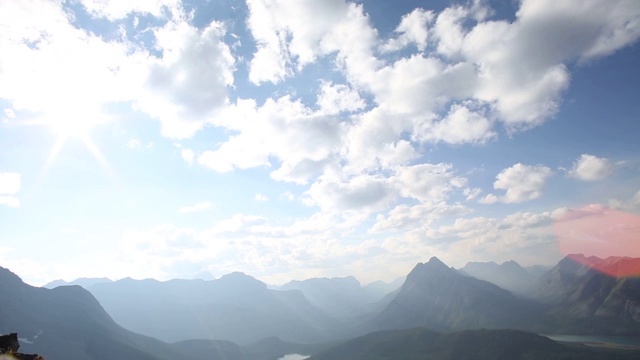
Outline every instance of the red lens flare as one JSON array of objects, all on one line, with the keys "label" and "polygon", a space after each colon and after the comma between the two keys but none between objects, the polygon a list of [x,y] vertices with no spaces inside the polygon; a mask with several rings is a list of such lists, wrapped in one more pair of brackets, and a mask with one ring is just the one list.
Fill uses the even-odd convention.
[{"label": "red lens flare", "polygon": [[574,260],[603,273],[616,277],[625,277],[640,276],[640,216],[597,205],[589,205],[584,207],[570,210],[555,220],[553,225],[560,251]]}]

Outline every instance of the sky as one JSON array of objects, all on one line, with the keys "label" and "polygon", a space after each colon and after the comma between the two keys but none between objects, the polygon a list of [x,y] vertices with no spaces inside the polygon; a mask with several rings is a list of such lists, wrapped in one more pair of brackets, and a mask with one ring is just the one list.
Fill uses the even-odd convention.
[{"label": "sky", "polygon": [[637,0],[563,1],[550,0],[490,1],[207,0],[0,0],[0,264],[35,285],[81,277],[137,278],[215,278],[238,270],[271,284],[314,277],[355,276],[363,283],[405,276],[415,264],[436,256],[451,266],[460,267],[469,261],[518,261],[521,265],[554,264],[567,253],[584,252],[599,256],[640,256],[640,139],[640,4]]}]

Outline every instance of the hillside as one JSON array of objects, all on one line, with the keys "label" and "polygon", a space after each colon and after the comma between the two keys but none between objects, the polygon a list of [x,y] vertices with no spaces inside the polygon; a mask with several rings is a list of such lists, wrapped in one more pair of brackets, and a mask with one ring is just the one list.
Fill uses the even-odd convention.
[{"label": "hillside", "polygon": [[640,279],[636,277],[614,276],[610,274],[624,274],[628,269],[636,267],[639,259],[621,258],[612,258],[602,259],[595,257],[585,257],[581,255],[570,255],[563,259],[537,282],[529,295],[551,305],[550,313],[554,318],[556,324],[555,329],[556,333],[628,335],[640,335]]},{"label": "hillside", "polygon": [[168,344],[126,330],[115,323],[90,293],[79,286],[68,286],[51,289],[33,287],[26,284],[16,275],[4,268],[0,268],[0,333],[17,332],[21,339],[21,353],[39,353],[48,360],[95,360],[134,359],[147,360],[190,359]]},{"label": "hillside", "polygon": [[599,360],[603,359],[614,360],[626,360],[637,359],[638,352],[631,350],[595,349],[578,345],[565,345],[535,334],[516,330],[469,330],[444,334],[423,328],[395,330],[377,332],[353,339],[312,356],[309,360],[440,360]]}]

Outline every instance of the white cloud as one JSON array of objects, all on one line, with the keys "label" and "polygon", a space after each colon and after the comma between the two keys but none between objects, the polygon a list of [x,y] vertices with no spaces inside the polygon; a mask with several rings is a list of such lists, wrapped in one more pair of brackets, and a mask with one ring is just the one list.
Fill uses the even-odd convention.
[{"label": "white cloud", "polygon": [[366,69],[372,65],[370,55],[376,40],[375,30],[369,26],[368,18],[364,14],[361,6],[341,0],[318,1],[297,1],[291,2],[280,0],[271,1],[263,0],[247,0],[250,12],[247,24],[258,45],[257,50],[250,62],[250,80],[257,84],[268,81],[276,83],[308,64],[314,62],[317,57],[335,52],[348,63],[347,67],[356,67],[356,63],[350,63],[355,60],[361,62],[357,65]]},{"label": "white cloud", "polygon": [[383,110],[384,109],[376,108],[355,118],[356,122],[345,130],[344,147],[340,155],[347,159],[346,172],[356,172],[379,168],[387,169],[397,165],[404,165],[419,156],[410,141],[400,138],[403,131],[409,128],[408,119]]},{"label": "white cloud", "polygon": [[[180,7],[171,10],[169,19],[164,26],[153,29],[156,51],[161,54],[159,58],[137,44],[128,41],[124,32],[119,39],[107,41],[91,32],[75,27],[59,2],[4,2],[0,14],[0,28],[11,29],[0,33],[0,53],[4,54],[0,68],[0,98],[10,101],[13,109],[19,114],[27,114],[16,120],[32,123],[57,124],[67,126],[86,126],[120,119],[107,110],[114,103],[127,103],[161,121],[163,135],[175,138],[188,137],[203,126],[207,119],[227,101],[226,88],[233,83],[234,60],[227,45],[221,39],[226,32],[221,23],[213,22],[201,30],[189,25],[190,19]],[[147,1],[142,7],[130,6],[127,11],[151,11],[152,3]],[[108,9],[121,3],[93,2]]]},{"label": "white cloud", "polygon": [[[465,59],[480,66],[480,86],[474,96],[479,99],[494,103],[500,119],[511,129],[526,128],[537,125],[556,112],[562,91],[569,85],[569,73],[563,63],[579,57],[584,59],[614,51],[635,41],[640,35],[640,27],[637,20],[640,11],[633,0],[616,2],[588,1],[572,4],[550,0],[528,0],[522,2],[515,22],[489,21],[480,23],[466,34],[462,46],[462,54]],[[537,56],[530,56],[533,48]]]},{"label": "white cloud", "polygon": [[496,180],[493,185],[494,189],[499,190],[506,190],[505,196],[498,196],[490,194],[480,200],[481,203],[491,204],[496,202],[511,203],[519,203],[539,198],[542,195],[545,182],[553,173],[550,168],[540,165],[531,166],[519,163],[503,170],[496,176]]},{"label": "white cloud", "polygon": [[15,195],[20,191],[21,187],[21,176],[19,173],[7,172],[0,172],[0,205],[4,205],[12,207],[16,207],[20,206],[20,201]]},{"label": "white cloud", "polygon": [[181,156],[183,160],[189,164],[192,164],[194,159],[195,155],[194,151],[190,149],[181,149]]},{"label": "white cloud", "polygon": [[451,57],[458,55],[462,47],[465,33],[462,23],[469,14],[469,10],[466,8],[458,6],[459,7],[450,7],[443,10],[437,17],[434,28],[435,35],[438,40],[437,45],[437,51],[442,54]]},{"label": "white cloud", "polygon": [[435,141],[440,141],[452,144],[475,143],[484,143],[498,136],[492,129],[493,122],[488,119],[481,113],[473,111],[462,105],[453,105],[445,118],[434,124],[427,134],[422,135],[427,139]]},{"label": "white cloud", "polygon": [[[46,1],[3,2],[0,14],[0,27],[7,30],[0,32],[0,51],[3,55],[0,67],[0,97],[9,101],[17,114],[28,114],[30,121],[48,124],[60,121],[77,127],[88,122],[93,123],[108,121],[111,117],[102,109],[106,104],[130,100],[139,87],[140,72],[136,62],[142,58],[128,43],[115,41],[107,42],[92,34],[71,25],[68,16],[59,3]],[[15,120],[23,121],[27,115],[22,115]]]},{"label": "white cloud", "polygon": [[615,171],[615,166],[607,158],[601,158],[587,154],[582,154],[574,163],[572,168],[568,172],[569,176],[576,178],[583,181],[596,181],[601,180],[611,175]]},{"label": "white cloud", "polygon": [[441,200],[440,202],[426,203],[411,206],[403,204],[395,207],[388,212],[386,216],[379,214],[376,219],[376,221],[369,231],[371,233],[382,233],[392,231],[413,231],[420,228],[426,228],[434,222],[446,216],[456,215],[460,216],[471,212],[471,209],[459,204],[451,205]]},{"label": "white cloud", "polygon": [[422,202],[438,202],[443,201],[448,198],[450,192],[456,188],[463,188],[467,181],[465,178],[455,176],[453,172],[453,165],[444,163],[434,164],[428,164],[426,163],[409,166],[403,166],[396,169],[396,176],[393,178],[399,192],[403,197],[416,199]]},{"label": "white cloud", "polygon": [[295,199],[295,195],[289,191],[285,191],[281,196],[282,196],[289,201],[294,201]]},{"label": "white cloud", "polygon": [[354,211],[365,213],[380,211],[393,202],[397,196],[397,192],[389,181],[385,178],[380,176],[364,175],[359,175],[345,181],[343,180],[322,176],[312,184],[305,194],[305,202],[309,205],[317,205],[324,211],[331,212]]},{"label": "white cloud", "polygon": [[[231,130],[232,135],[215,150],[204,152],[198,162],[218,171],[228,171],[260,166],[279,166],[269,159],[280,160],[279,167],[270,174],[277,180],[306,184],[325,172],[343,171],[350,176],[365,172],[376,172],[407,164],[418,157],[421,145],[426,142],[443,142],[451,144],[483,144],[497,137],[496,124],[503,123],[509,132],[536,127],[556,112],[562,91],[569,85],[569,73],[565,64],[575,59],[582,49],[565,50],[570,46],[562,39],[547,36],[548,28],[556,26],[570,30],[583,25],[596,31],[577,35],[592,42],[601,28],[577,17],[563,5],[547,3],[554,15],[546,22],[539,22],[530,2],[525,1],[514,22],[485,20],[491,11],[480,1],[449,8],[436,15],[419,9],[403,17],[396,30],[398,37],[385,42],[380,39],[361,6],[339,0],[323,2],[301,1],[296,2],[253,0],[248,2],[250,10],[248,26],[259,45],[250,65],[250,79],[257,84],[266,81],[279,82],[324,56],[332,56],[337,70],[345,74],[348,84],[322,83],[317,102],[320,110],[315,112],[291,99],[269,99],[260,107],[248,100],[240,100],[218,115],[213,123]],[[413,42],[426,53],[405,55],[392,61],[376,57],[376,49],[398,49]],[[307,139],[313,122],[325,128],[313,142],[319,150],[313,153],[296,139]],[[618,10],[611,12],[619,15],[597,21],[609,22],[612,29],[619,29],[631,15],[625,17]],[[285,113],[292,119],[317,119],[308,122],[296,121],[284,131],[279,126],[286,121],[284,106],[296,111]],[[372,109],[364,110],[361,95],[366,93],[373,98]],[[430,41],[440,54],[429,53],[424,45]],[[296,150],[280,151],[279,144],[289,143]],[[542,48],[541,56],[530,56],[531,48]],[[323,119],[327,114],[338,115],[339,119]],[[564,17],[570,18],[573,25],[564,25]],[[490,195],[486,201],[498,201],[497,197]],[[347,117],[342,111],[355,112]]]},{"label": "white cloud", "polygon": [[[590,0],[574,4],[546,0],[540,1],[530,0],[522,2],[518,15],[528,26],[536,26],[537,33],[530,33],[531,39],[541,45],[540,49],[542,57],[577,56],[585,60],[590,58],[609,54],[636,41],[640,35],[640,9],[634,0],[625,0],[612,3],[605,1]],[[553,33],[556,37],[549,37]]]},{"label": "white cloud", "polygon": [[272,166],[269,157],[281,161],[280,167],[272,172],[271,176],[277,180],[304,183],[322,173],[323,169],[331,163],[336,151],[339,147],[341,124],[339,119],[314,112],[305,106],[298,100],[292,100],[288,95],[277,100],[269,99],[260,107],[252,100],[240,100],[228,107],[213,120],[214,124],[238,131],[216,149],[203,152],[198,159],[199,163],[216,171],[223,172],[261,166]]},{"label": "white cloud", "polygon": [[349,88],[349,86],[342,84],[334,84],[330,82],[323,82],[318,97],[317,103],[320,108],[320,112],[326,114],[337,114],[344,111],[352,112],[363,109],[366,105],[365,101],[360,96],[357,91]]},{"label": "white cloud", "polygon": [[180,5],[180,0],[139,0],[135,1],[121,0],[111,0],[107,1],[101,0],[79,0],[87,11],[96,17],[104,17],[112,21],[124,18],[131,13],[146,14],[150,14],[156,17],[160,17],[164,15],[164,10],[176,9]]},{"label": "white cloud", "polygon": [[403,16],[400,23],[394,32],[400,35],[391,39],[380,46],[380,50],[384,52],[390,52],[397,51],[402,49],[410,44],[415,44],[420,51],[424,51],[427,45],[429,33],[426,25],[434,19],[434,13],[420,8],[417,8],[407,15]]},{"label": "white cloud", "polygon": [[538,226],[549,225],[556,215],[558,211],[557,209],[553,212],[534,213],[528,212],[520,212],[509,215],[502,220],[502,228],[508,228],[514,227],[523,228],[534,227]]},{"label": "white cloud", "polygon": [[180,207],[177,212],[184,213],[189,213],[200,212],[205,211],[211,209],[212,205],[212,203],[208,201],[203,201],[205,202],[200,202],[193,205]]},{"label": "white cloud", "polygon": [[389,170],[389,174],[384,175],[361,174],[350,176],[344,178],[331,176],[327,174],[319,177],[310,187],[304,195],[305,202],[309,205],[318,205],[323,211],[334,212],[350,212],[354,211],[364,216],[376,212],[383,211],[400,199],[409,199],[413,201],[417,201],[426,206],[433,206],[438,203],[446,201],[454,190],[464,188],[467,180],[454,174],[452,165],[444,163],[434,164],[425,163],[407,166],[397,166]]},{"label": "white cloud", "polygon": [[201,30],[189,24],[187,19],[181,18],[169,22],[163,27],[156,29],[154,33],[157,39],[156,46],[163,53],[160,59],[150,59],[151,63],[145,85],[145,89],[135,103],[143,111],[162,122],[162,135],[174,138],[189,138],[197,131],[227,103],[227,86],[233,85],[233,74],[235,63],[229,48],[222,40],[225,30],[223,24],[215,21]]},{"label": "white cloud", "polygon": [[261,202],[264,202],[269,200],[267,196],[266,196],[261,193],[257,193],[254,197],[254,200]]}]

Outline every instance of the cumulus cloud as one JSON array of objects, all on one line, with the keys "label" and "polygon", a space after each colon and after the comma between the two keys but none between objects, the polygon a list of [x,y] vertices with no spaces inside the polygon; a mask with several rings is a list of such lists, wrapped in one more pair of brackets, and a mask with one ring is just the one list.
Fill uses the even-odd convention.
[{"label": "cumulus cloud", "polygon": [[534,166],[517,163],[511,167],[504,169],[496,176],[496,180],[493,185],[494,189],[499,190],[504,190],[507,192],[502,196],[497,196],[493,194],[489,194],[480,200],[481,203],[492,204],[497,202],[510,203],[519,203],[536,199],[542,196],[545,182],[553,173],[551,169],[545,166],[539,165]]},{"label": "cumulus cloud", "polygon": [[16,121],[24,121],[26,115],[30,121],[48,124],[62,121],[77,125],[87,122],[101,122],[109,120],[109,115],[102,109],[106,104],[125,101],[133,98],[145,71],[140,71],[137,61],[144,58],[125,42],[107,42],[95,35],[73,26],[69,21],[69,17],[58,2],[34,1],[30,2],[3,2],[0,14],[0,27],[8,30],[0,32],[0,51],[3,55],[0,67],[0,97],[10,102],[16,114]]},{"label": "cumulus cloud", "polygon": [[[562,4],[545,2],[552,16],[542,20],[535,2],[523,1],[514,21],[486,20],[490,10],[479,0],[464,6],[452,6],[438,13],[417,9],[403,17],[391,39],[381,40],[367,17],[364,6],[341,0],[323,2],[250,0],[247,25],[257,43],[257,49],[250,61],[250,80],[257,84],[270,81],[276,83],[293,76],[322,57],[331,57],[335,66],[346,78],[347,84],[321,83],[316,101],[319,110],[315,111],[299,100],[288,97],[269,99],[261,107],[251,100],[240,99],[216,115],[212,123],[230,130],[230,137],[216,149],[204,152],[197,161],[219,172],[256,167],[276,167],[271,174],[276,180],[307,184],[326,172],[335,172],[337,167],[349,176],[380,171],[407,164],[419,157],[423,143],[482,144],[497,138],[496,125],[503,124],[510,133],[539,125],[555,113],[570,79],[566,64],[586,54],[588,45],[599,43],[600,31],[625,32],[617,49],[635,40],[632,22],[634,11],[627,2],[618,2],[605,12],[609,15],[586,21]],[[377,51],[391,51],[416,43],[419,54],[414,51],[392,58],[379,57]],[[562,34],[566,31],[579,38],[582,45],[576,47],[567,36],[551,36],[549,28]],[[578,12],[582,14],[602,6],[591,2],[583,2]],[[365,105],[362,94],[368,94],[373,102]],[[280,144],[289,144],[290,151],[280,151]],[[538,55],[531,57],[532,48]],[[318,134],[311,139],[309,133]]]},{"label": "cumulus cloud", "polygon": [[16,207],[20,206],[20,201],[15,195],[20,191],[21,187],[21,176],[19,173],[7,172],[0,172],[0,205],[5,205],[11,207]]},{"label": "cumulus cloud", "polygon": [[413,230],[421,228],[426,228],[436,221],[446,216],[461,216],[470,213],[472,210],[460,204],[455,204],[451,205],[444,201],[419,204],[411,206],[404,204],[399,205],[390,210],[386,215],[380,214],[376,217],[376,221],[373,226],[368,231],[374,234],[380,233]]},{"label": "cumulus cloud", "polygon": [[138,1],[116,0],[105,1],[101,0],[80,0],[80,2],[86,9],[89,13],[96,17],[104,17],[110,20],[115,20],[124,18],[131,13],[144,14],[149,14],[159,18],[164,15],[163,11],[177,8],[180,4],[180,0],[140,0]]},{"label": "cumulus cloud", "polygon": [[269,200],[267,196],[266,196],[261,193],[257,193],[254,197],[254,200],[261,202],[264,202]]},{"label": "cumulus cloud", "polygon": [[[175,138],[189,137],[202,127],[208,118],[227,101],[226,88],[233,83],[234,60],[227,45],[221,39],[225,32],[224,25],[215,21],[200,29],[190,25],[190,17],[179,7],[173,6],[164,25],[150,29],[155,40],[153,52],[130,40],[124,29],[117,39],[108,41],[90,31],[75,26],[60,2],[35,1],[18,3],[12,2],[3,3],[0,18],[0,26],[8,30],[0,33],[0,52],[4,55],[0,68],[0,97],[9,101],[17,115],[15,120],[52,125],[78,126],[118,120],[111,105],[127,103],[161,121],[163,135]],[[176,1],[148,1],[130,5],[119,2],[86,1],[84,6],[96,16],[119,17],[131,12],[144,12],[153,14]]]},{"label": "cumulus cloud", "polygon": [[162,53],[161,58],[152,58],[144,90],[136,103],[140,109],[161,121],[163,135],[174,138],[188,138],[201,128],[227,101],[227,87],[233,84],[233,74],[235,63],[229,47],[222,39],[226,31],[222,23],[214,21],[201,30],[189,24],[187,18],[178,18],[155,30],[156,46]]},{"label": "cumulus cloud", "polygon": [[420,8],[417,8],[410,13],[402,17],[400,24],[397,27],[394,32],[399,34],[397,37],[390,39],[379,47],[382,52],[388,52],[397,51],[402,49],[410,44],[415,44],[420,51],[424,51],[427,45],[429,33],[427,25],[434,19],[434,13]]},{"label": "cumulus cloud", "polygon": [[615,169],[615,165],[605,158],[600,158],[593,155],[586,154],[582,154],[574,163],[572,168],[568,172],[569,176],[570,176],[583,181],[596,181],[601,180],[611,175]]},{"label": "cumulus cloud", "polygon": [[306,183],[312,178],[322,173],[324,167],[329,165],[340,143],[341,121],[337,118],[315,112],[304,105],[301,101],[286,96],[278,99],[269,99],[259,108],[255,101],[239,99],[236,103],[228,107],[213,120],[214,124],[234,130],[238,133],[219,145],[217,149],[203,152],[198,158],[198,163],[217,171],[222,172],[261,166],[273,166],[270,157],[280,161],[280,166],[272,172],[272,177],[279,180],[301,183]]},{"label": "cumulus cloud", "polygon": [[447,116],[435,124],[424,137],[434,141],[440,141],[452,144],[477,143],[484,143],[498,136],[492,129],[492,121],[479,112],[471,110],[465,106],[456,104],[452,106]]},{"label": "cumulus cloud", "polygon": [[305,202],[309,205],[317,205],[324,211],[332,212],[353,211],[368,213],[379,211],[383,209],[391,203],[397,198],[397,193],[391,183],[385,178],[381,176],[364,175],[360,175],[346,180],[335,179],[325,176],[321,177],[311,185],[309,189],[305,194]]},{"label": "cumulus cloud", "polygon": [[455,176],[452,165],[446,163],[430,164],[424,164],[399,167],[396,171],[396,175],[393,179],[401,195],[405,197],[419,200],[423,202],[435,202],[442,201],[448,198],[449,193],[456,188],[461,188],[466,185],[467,180],[462,177]]},{"label": "cumulus cloud", "polygon": [[195,154],[193,150],[189,149],[181,149],[181,156],[183,160],[189,164],[192,164],[194,160]]},{"label": "cumulus cloud", "polygon": [[343,178],[326,175],[321,176],[313,183],[305,194],[304,199],[307,204],[319,206],[323,211],[333,212],[348,211],[357,211],[361,216],[383,211],[400,199],[407,199],[428,206],[447,201],[452,193],[457,190],[462,192],[467,182],[466,178],[456,176],[451,164],[443,163],[434,164],[424,163],[412,165],[397,166],[389,170],[390,174],[385,175],[359,174]]},{"label": "cumulus cloud", "polygon": [[310,1],[299,1],[291,2],[280,0],[273,1],[259,0],[248,0],[247,4],[250,11],[247,24],[257,44],[257,49],[250,62],[249,80],[257,84],[267,81],[276,83],[293,74],[294,72],[315,61],[318,57],[338,51],[347,62],[354,60],[354,56],[363,61],[359,64],[362,68],[370,66],[369,55],[376,41],[375,30],[371,28],[361,6],[341,0],[333,0],[320,2]]},{"label": "cumulus cloud", "polygon": [[327,114],[337,114],[344,111],[352,112],[363,109],[366,104],[365,102],[356,91],[343,84],[334,84],[330,82],[324,82],[321,87],[317,102],[317,104],[320,108],[321,112]]}]

